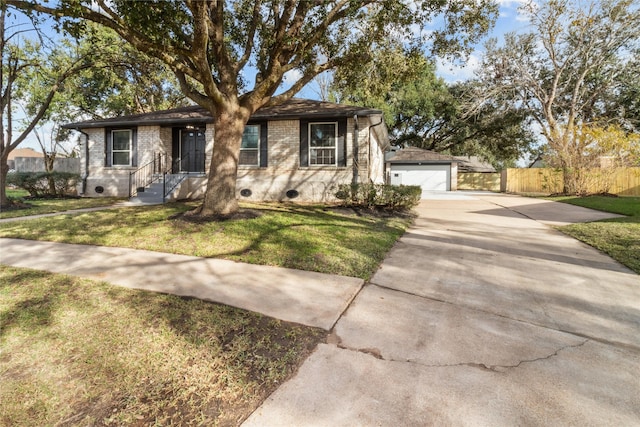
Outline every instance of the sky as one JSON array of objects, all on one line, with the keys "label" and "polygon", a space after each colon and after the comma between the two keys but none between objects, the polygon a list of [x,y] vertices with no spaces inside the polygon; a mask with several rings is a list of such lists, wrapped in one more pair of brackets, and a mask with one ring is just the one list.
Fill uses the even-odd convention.
[{"label": "sky", "polygon": [[[436,60],[437,70],[436,68],[437,75],[443,78],[446,82],[451,83],[468,80],[474,78],[474,72],[480,67],[483,50],[483,45],[486,40],[493,37],[499,40],[505,34],[511,32],[519,32],[526,31],[528,24],[528,18],[518,11],[520,7],[528,1],[526,0],[497,0],[500,8],[498,18],[493,29],[481,42],[476,45],[474,50],[469,56],[463,64],[456,64],[440,59]],[[297,96],[310,99],[318,98],[318,90],[312,82],[300,92]],[[295,76],[291,76],[291,80],[295,80]]]},{"label": "sky", "polygon": [[[527,19],[520,13],[518,9],[526,0],[497,0],[500,6],[500,12],[494,28],[487,37],[476,46],[474,50],[463,64],[453,64],[441,59],[436,60],[437,68],[437,74],[449,83],[467,80],[473,78],[475,70],[477,70],[481,62],[484,41],[490,37],[494,37],[500,40],[501,36],[512,31],[519,32],[527,29]],[[314,99],[319,99],[319,92],[312,82],[300,92],[296,95],[300,97]],[[39,147],[35,137],[32,135],[19,146],[23,148],[30,147],[39,150]],[[290,76],[285,76],[285,86],[287,82],[287,77],[295,79],[295,75]]]},{"label": "sky", "polygon": [[[499,40],[505,34],[511,32],[520,32],[526,30],[528,25],[528,18],[519,12],[518,8],[526,2],[525,0],[498,0],[500,7],[499,17],[494,28],[485,40],[489,38],[494,37]],[[467,60],[464,66],[454,65],[441,59],[437,61],[437,74],[450,83],[467,80],[473,78],[475,70],[480,66],[483,50],[483,42],[481,42]]]}]

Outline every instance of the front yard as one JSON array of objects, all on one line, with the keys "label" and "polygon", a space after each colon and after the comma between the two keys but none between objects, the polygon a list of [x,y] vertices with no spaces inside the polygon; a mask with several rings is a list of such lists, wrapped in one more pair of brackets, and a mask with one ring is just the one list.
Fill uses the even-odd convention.
[{"label": "front yard", "polygon": [[290,376],[326,333],[313,328],[290,324],[238,309],[194,299],[130,290],[88,280],[26,269],[0,267],[0,415],[0,426],[62,426],[107,425],[111,426],[188,425],[238,425],[282,382]]},{"label": "front yard", "polygon": [[24,206],[19,209],[4,210],[0,211],[0,219],[21,217],[25,216],[54,213],[70,210],[77,209],[98,207],[111,205],[124,199],[112,198],[76,198],[54,199],[30,199],[26,197],[30,194],[24,190],[17,190],[7,189],[7,193],[8,197],[21,202]]},{"label": "front yard", "polygon": [[[0,426],[137,425],[238,425],[280,384],[292,374],[317,344],[326,339],[326,331],[287,323],[231,307],[188,298],[129,290],[89,280],[24,269],[0,267],[0,407]],[[180,215],[194,206],[191,202],[156,206],[126,207],[74,215],[63,215],[0,224],[0,237],[9,237],[125,247],[234,260],[348,275],[368,279],[411,220],[411,216],[395,217],[358,214],[354,211],[318,206],[270,204],[243,205],[248,218],[216,222],[193,222],[180,219]]]},{"label": "front yard", "polygon": [[563,232],[592,246],[604,252],[640,275],[640,197],[620,197],[590,196],[588,197],[558,197],[548,198],[552,200],[562,202],[603,211],[627,215],[627,217],[606,220],[588,223],[580,223],[558,228]]},{"label": "front yard", "polygon": [[278,266],[358,277],[368,280],[375,271],[387,252],[411,221],[410,217],[389,217],[370,215],[356,215],[354,211],[315,206],[276,204],[242,205],[255,218],[237,219],[219,222],[190,222],[175,217],[194,207],[195,203],[172,203],[164,205],[120,208],[74,215],[65,215],[0,224],[0,237],[7,237],[73,243],[123,247],[197,256],[222,258],[249,263]]}]

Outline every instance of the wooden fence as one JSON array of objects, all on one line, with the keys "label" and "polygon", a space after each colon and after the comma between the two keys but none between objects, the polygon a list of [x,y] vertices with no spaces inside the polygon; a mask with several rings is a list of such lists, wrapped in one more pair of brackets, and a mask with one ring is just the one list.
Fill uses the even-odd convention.
[{"label": "wooden fence", "polygon": [[[517,193],[544,193],[549,194],[562,192],[562,172],[557,170],[545,168],[532,168],[528,169],[507,169],[499,173],[458,173],[458,190],[478,190],[499,191]],[[603,188],[608,186],[608,192],[613,194],[633,196],[640,196],[640,167],[634,168],[623,168],[616,171],[612,174],[603,174],[593,173],[593,182],[589,191],[593,193],[602,192]]]},{"label": "wooden fence", "polygon": [[457,185],[458,190],[480,190],[497,192],[501,191],[501,173],[459,173]]}]

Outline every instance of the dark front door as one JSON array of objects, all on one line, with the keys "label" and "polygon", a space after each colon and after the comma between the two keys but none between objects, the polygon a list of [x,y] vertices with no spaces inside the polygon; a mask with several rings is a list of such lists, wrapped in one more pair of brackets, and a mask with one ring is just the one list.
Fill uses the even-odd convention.
[{"label": "dark front door", "polygon": [[181,172],[189,172],[204,173],[205,169],[205,147],[206,143],[204,130],[190,129],[185,129],[180,131],[180,166]]}]

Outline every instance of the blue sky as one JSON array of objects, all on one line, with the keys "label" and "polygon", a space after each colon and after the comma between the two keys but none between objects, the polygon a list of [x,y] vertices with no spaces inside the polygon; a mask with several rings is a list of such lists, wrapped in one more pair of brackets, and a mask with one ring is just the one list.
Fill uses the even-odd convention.
[{"label": "blue sky", "polygon": [[[527,29],[528,19],[518,12],[518,8],[526,1],[503,0],[499,0],[500,6],[500,13],[495,26],[493,30],[485,40],[491,37],[494,37],[500,40],[501,36],[510,32],[519,32]],[[449,82],[461,81],[470,79],[474,77],[473,73],[479,66],[483,51],[482,43],[477,46],[475,51],[471,54],[464,66],[455,66],[442,60],[438,61],[438,66],[437,70],[439,75]]]}]

